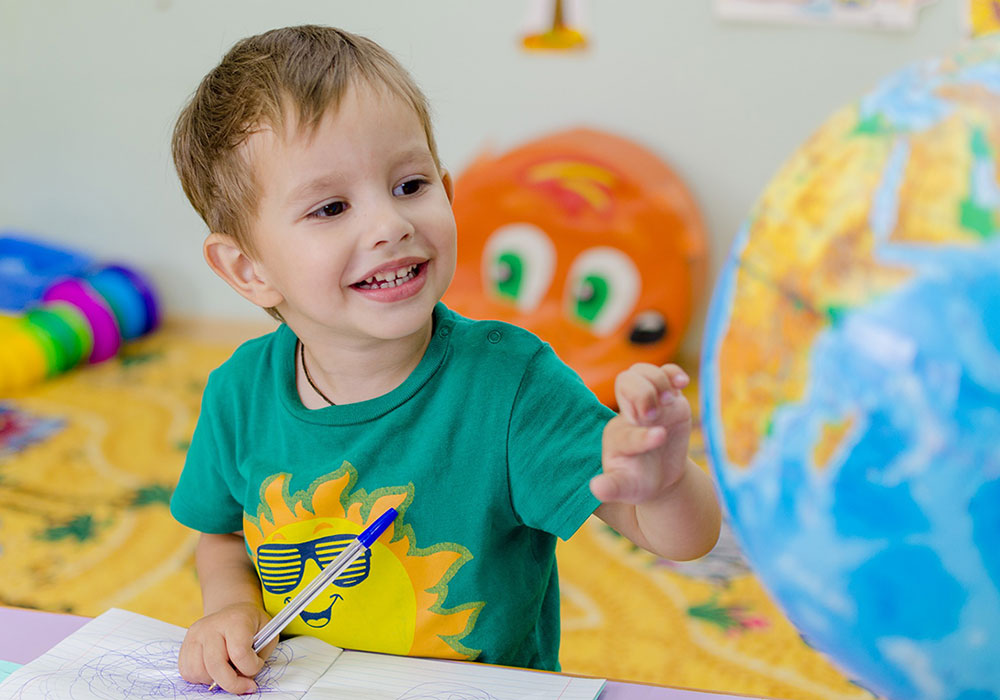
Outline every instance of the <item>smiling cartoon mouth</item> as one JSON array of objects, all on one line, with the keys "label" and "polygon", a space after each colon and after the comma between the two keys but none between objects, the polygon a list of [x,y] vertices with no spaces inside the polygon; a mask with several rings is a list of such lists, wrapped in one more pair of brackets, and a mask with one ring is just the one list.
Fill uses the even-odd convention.
[{"label": "smiling cartoon mouth", "polygon": [[334,594],[331,598],[330,605],[323,610],[315,612],[310,612],[304,609],[300,614],[301,619],[309,626],[315,628],[325,627],[330,622],[333,605],[344,598],[339,594]]}]

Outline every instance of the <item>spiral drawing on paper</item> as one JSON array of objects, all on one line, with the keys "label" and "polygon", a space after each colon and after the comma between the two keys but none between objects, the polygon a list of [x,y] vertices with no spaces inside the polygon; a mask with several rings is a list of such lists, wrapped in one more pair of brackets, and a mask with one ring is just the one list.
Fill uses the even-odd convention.
[{"label": "spiral drawing on paper", "polygon": [[460,683],[450,682],[443,683],[423,683],[412,688],[398,698],[398,700],[498,700],[495,696],[477,687]]},{"label": "spiral drawing on paper", "polygon": [[[90,700],[120,700],[124,698],[139,700],[175,699],[205,696],[228,695],[221,688],[209,692],[209,686],[188,682],[181,677],[176,665],[181,642],[164,640],[147,642],[116,650],[109,650],[97,658],[79,667],[45,673],[28,681],[13,697],[19,697],[26,694],[59,700],[86,698]],[[240,696],[244,698],[260,698],[280,691],[278,685],[284,669],[293,656],[292,652],[280,645],[254,680],[258,687],[255,692]]]}]

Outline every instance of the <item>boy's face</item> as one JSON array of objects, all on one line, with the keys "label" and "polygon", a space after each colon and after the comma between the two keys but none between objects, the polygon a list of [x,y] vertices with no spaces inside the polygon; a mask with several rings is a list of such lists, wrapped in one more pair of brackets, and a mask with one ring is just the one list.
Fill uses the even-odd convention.
[{"label": "boy's face", "polygon": [[257,272],[276,293],[275,305],[296,332],[346,341],[390,340],[406,337],[427,327],[433,308],[452,280],[456,262],[456,227],[451,208],[451,183],[448,175],[437,169],[418,116],[406,102],[388,93],[362,85],[349,88],[336,110],[329,110],[313,134],[298,133],[293,125],[282,134],[266,128],[250,137],[249,153],[261,192],[258,214],[252,228]]}]

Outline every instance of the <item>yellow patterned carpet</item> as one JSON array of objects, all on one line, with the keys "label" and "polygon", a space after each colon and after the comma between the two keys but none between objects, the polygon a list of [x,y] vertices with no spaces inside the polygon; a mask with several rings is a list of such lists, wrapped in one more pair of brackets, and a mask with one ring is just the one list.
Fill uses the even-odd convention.
[{"label": "yellow patterned carpet", "polygon": [[[174,322],[147,339],[130,344],[118,358],[98,366],[78,369],[0,402],[0,604],[95,616],[113,605],[186,626],[200,615],[200,597],[192,557],[196,536],[172,521],[166,506],[196,420],[205,379],[251,331],[245,327]],[[559,545],[563,622],[562,665],[567,672],[707,690],[803,700],[872,699],[872,695],[842,676],[829,662],[803,643],[748,569],[728,531],[714,552],[698,562],[675,566],[637,549],[593,518],[569,541]],[[698,432],[691,443],[695,461],[705,462]]]}]

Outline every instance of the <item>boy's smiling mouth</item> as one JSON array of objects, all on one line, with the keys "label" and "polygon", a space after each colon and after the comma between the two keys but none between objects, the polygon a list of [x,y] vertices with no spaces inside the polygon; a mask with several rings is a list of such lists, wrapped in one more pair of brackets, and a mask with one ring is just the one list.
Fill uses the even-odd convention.
[{"label": "boy's smiling mouth", "polygon": [[393,270],[389,270],[382,272],[378,272],[364,280],[353,285],[360,289],[390,289],[403,284],[415,278],[427,263],[415,263]]},{"label": "boy's smiling mouth", "polygon": [[411,259],[400,262],[404,263],[384,267],[375,272],[370,273],[365,279],[351,284],[351,288],[361,293],[366,297],[375,301],[386,302],[401,301],[417,294],[423,287],[427,279],[428,260]]}]

